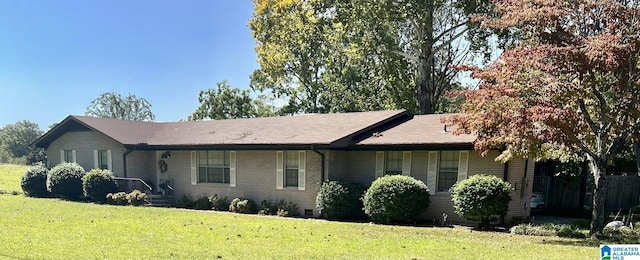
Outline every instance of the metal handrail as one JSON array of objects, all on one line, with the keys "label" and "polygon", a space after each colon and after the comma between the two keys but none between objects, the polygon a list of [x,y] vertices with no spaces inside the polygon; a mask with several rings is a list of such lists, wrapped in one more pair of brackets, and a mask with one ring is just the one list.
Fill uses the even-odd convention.
[{"label": "metal handrail", "polygon": [[153,191],[153,188],[147,183],[143,180],[139,178],[135,178],[121,177],[114,177],[114,180],[119,180],[134,181],[138,181],[144,185],[149,191]]}]

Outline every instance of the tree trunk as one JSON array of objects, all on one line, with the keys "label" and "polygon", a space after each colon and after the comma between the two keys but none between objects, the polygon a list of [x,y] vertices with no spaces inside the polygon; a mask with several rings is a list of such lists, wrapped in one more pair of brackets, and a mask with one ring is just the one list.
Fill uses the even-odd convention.
[{"label": "tree trunk", "polygon": [[581,212],[585,209],[584,208],[586,197],[586,190],[588,174],[589,173],[588,168],[589,166],[588,161],[584,160],[586,161],[581,162],[580,166],[581,168],[580,182],[578,200],[578,208]]},{"label": "tree trunk", "polygon": [[605,205],[607,190],[606,165],[606,160],[590,159],[590,166],[594,177],[595,185],[593,196],[593,204],[591,226],[589,234],[591,236],[602,231],[604,227]]},{"label": "tree trunk", "polygon": [[429,8],[424,17],[424,21],[418,21],[418,24],[422,26],[416,29],[418,32],[418,38],[420,41],[420,48],[417,67],[416,84],[417,89],[416,93],[417,97],[419,113],[422,114],[433,114],[435,105],[433,102],[434,90],[432,74],[434,65],[434,60],[432,54],[434,42],[433,35],[433,8]]},{"label": "tree trunk", "polygon": [[634,153],[636,157],[636,163],[637,167],[638,175],[640,175],[640,137],[637,137],[633,138],[633,147]]}]

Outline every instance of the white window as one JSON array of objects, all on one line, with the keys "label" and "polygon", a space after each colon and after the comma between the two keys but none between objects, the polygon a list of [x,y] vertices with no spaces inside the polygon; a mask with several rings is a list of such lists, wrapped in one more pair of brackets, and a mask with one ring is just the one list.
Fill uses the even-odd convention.
[{"label": "white window", "polygon": [[61,162],[72,162],[70,163],[76,162],[76,150],[60,150],[61,160]]},{"label": "white window", "polygon": [[198,151],[198,183],[230,183],[230,151]]},{"label": "white window", "polygon": [[97,169],[104,169],[113,170],[112,167],[112,154],[111,150],[95,150],[93,151],[94,155],[94,168]]},{"label": "white window", "polygon": [[441,192],[448,192],[451,187],[457,182],[467,178],[469,151],[431,151],[428,153],[427,184],[430,191]]},{"label": "white window", "polygon": [[285,187],[292,188],[296,188],[299,190],[305,190],[306,179],[305,178],[306,155],[305,151],[276,151],[276,189],[282,189]]},{"label": "white window", "polygon": [[376,178],[381,177],[385,175],[398,175],[400,174],[409,176],[411,173],[411,151],[377,151],[376,154],[376,163],[375,176]]},{"label": "white window", "polygon": [[385,175],[398,175],[402,174],[403,160],[403,152],[399,151],[387,151],[385,154]]},{"label": "white window", "polygon": [[459,151],[440,151],[440,158],[438,176],[438,191],[443,192],[448,191],[451,186],[457,182],[458,171],[459,159]]},{"label": "white window", "polygon": [[194,185],[211,183],[216,184],[227,184],[231,187],[236,187],[236,151],[191,151],[191,184]]}]

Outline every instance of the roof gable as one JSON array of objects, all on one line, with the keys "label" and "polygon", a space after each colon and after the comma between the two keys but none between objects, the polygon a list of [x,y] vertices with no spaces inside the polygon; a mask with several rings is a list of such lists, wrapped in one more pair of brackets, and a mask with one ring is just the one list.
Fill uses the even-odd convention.
[{"label": "roof gable", "polygon": [[454,135],[451,126],[447,129],[441,121],[441,119],[452,114],[431,114],[427,115],[416,115],[411,119],[401,124],[383,131],[375,133],[363,140],[355,144],[360,147],[375,146],[397,145],[416,146],[445,146],[443,145],[451,146],[458,145],[459,147],[466,146],[471,146],[476,139],[476,135]]}]

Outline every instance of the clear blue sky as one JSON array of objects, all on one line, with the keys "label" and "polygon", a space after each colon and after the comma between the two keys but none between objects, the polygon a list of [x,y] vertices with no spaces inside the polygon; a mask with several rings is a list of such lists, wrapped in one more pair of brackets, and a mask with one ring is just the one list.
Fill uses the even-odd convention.
[{"label": "clear blue sky", "polygon": [[37,123],[44,131],[53,123],[60,121],[70,114],[83,115],[91,100],[106,92],[116,92],[126,96],[129,92],[150,102],[157,121],[174,121],[185,118],[195,110],[199,91],[215,87],[216,82],[227,79],[233,87],[248,88],[249,76],[257,66],[253,40],[248,24],[253,8],[251,0],[96,0],[0,0],[0,127],[25,119]]}]

